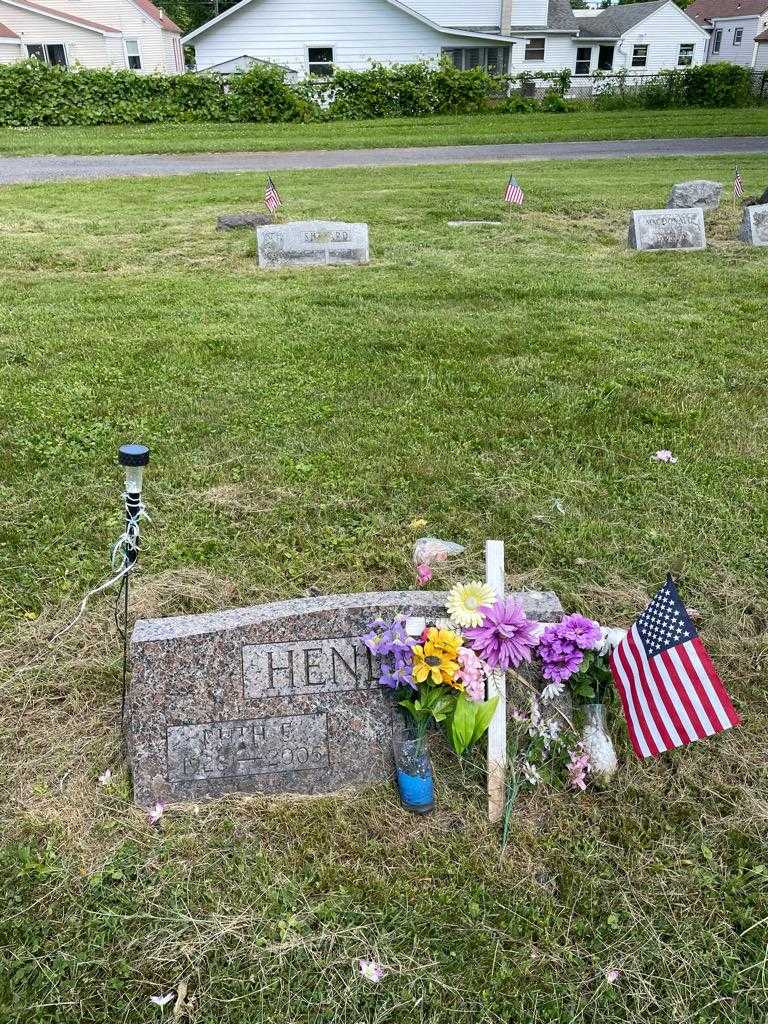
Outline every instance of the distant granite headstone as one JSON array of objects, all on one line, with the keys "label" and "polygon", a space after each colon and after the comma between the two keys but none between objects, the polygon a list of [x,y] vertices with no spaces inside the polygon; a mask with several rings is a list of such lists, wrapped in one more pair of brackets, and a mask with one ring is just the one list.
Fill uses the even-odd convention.
[{"label": "distant granite headstone", "polygon": [[751,205],[744,208],[742,225],[739,237],[742,241],[754,246],[768,246],[768,204],[761,205]]},{"label": "distant granite headstone", "polygon": [[667,208],[684,209],[698,207],[708,210],[717,208],[720,204],[723,192],[723,185],[719,182],[704,180],[693,180],[673,185],[667,204]]},{"label": "distant granite headstone", "polygon": [[326,221],[304,221],[268,226],[257,228],[258,260],[260,268],[280,268],[294,266],[340,265],[359,265],[369,263],[368,224]]},{"label": "distant granite headstone", "polygon": [[231,230],[247,228],[253,229],[257,227],[271,224],[275,221],[272,215],[254,211],[247,211],[242,213],[232,214],[224,214],[217,217],[217,230]]},{"label": "distant granite headstone", "polygon": [[632,212],[629,229],[629,248],[646,251],[663,250],[698,250],[706,248],[706,242],[703,209],[699,207],[691,209],[665,210],[637,210]]},{"label": "distant granite headstone", "polygon": [[[428,618],[443,616],[447,593],[406,591],[307,598],[210,614],[137,621],[129,646],[132,671],[127,697],[125,726],[136,803],[143,807],[159,802],[196,801],[231,793],[325,793],[391,776],[393,730],[402,728],[394,700],[378,686],[377,667],[361,639],[373,618],[392,619],[398,613]],[[563,612],[554,593],[533,591],[518,595],[530,617],[550,622]]]}]

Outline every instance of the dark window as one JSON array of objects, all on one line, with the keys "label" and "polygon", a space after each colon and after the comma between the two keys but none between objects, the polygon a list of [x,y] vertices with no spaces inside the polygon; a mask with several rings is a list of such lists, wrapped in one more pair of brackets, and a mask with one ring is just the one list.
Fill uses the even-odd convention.
[{"label": "dark window", "polygon": [[442,55],[451,61],[458,70],[468,70],[478,67],[484,68],[489,74],[497,76],[505,74],[507,47],[484,47],[476,48],[446,48],[442,49]]},{"label": "dark window", "polygon": [[679,49],[678,62],[678,66],[688,66],[692,64],[694,51],[694,44],[681,44]]},{"label": "dark window", "polygon": [[333,47],[310,47],[308,50],[309,74],[326,77],[332,76],[333,72]]},{"label": "dark window", "polygon": [[141,56],[138,40],[132,39],[126,39],[125,46],[129,69],[139,70],[142,67]]},{"label": "dark window", "polygon": [[647,66],[648,46],[646,45],[634,45],[631,63],[631,67],[638,67],[643,68]]},{"label": "dark window", "polygon": [[614,45],[599,45],[598,68],[601,71],[611,71],[613,68],[614,52]]},{"label": "dark window", "polygon": [[740,46],[742,41],[743,35],[743,27],[734,28],[733,39],[733,46]]},{"label": "dark window", "polygon": [[717,54],[720,50],[722,37],[722,29],[717,29],[714,34],[713,48],[713,52]]},{"label": "dark window", "polygon": [[545,58],[545,37],[532,38],[527,40],[525,50],[524,59],[527,61],[543,61]]},{"label": "dark window", "polygon": [[27,44],[27,52],[29,57],[32,57],[51,65],[67,66],[67,60],[66,49],[63,44]]},{"label": "dark window", "polygon": [[576,55],[575,74],[579,76],[589,75],[591,67],[591,59],[592,47],[578,47]]}]

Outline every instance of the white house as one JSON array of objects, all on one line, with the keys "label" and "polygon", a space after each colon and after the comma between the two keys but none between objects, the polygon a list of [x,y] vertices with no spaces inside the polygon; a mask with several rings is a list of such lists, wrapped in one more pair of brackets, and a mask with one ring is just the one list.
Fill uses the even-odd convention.
[{"label": "white house", "polygon": [[578,19],[567,0],[407,0],[248,0],[243,0],[186,36],[182,42],[194,45],[198,70],[209,69],[245,55],[289,68],[299,76],[329,74],[333,67],[364,70],[370,62],[404,63],[447,56],[460,68],[485,67],[494,74],[570,69],[577,76],[588,76],[599,68],[607,71],[624,69],[639,74],[704,62],[708,36],[706,30],[691,20],[672,0],[658,0],[612,8]]},{"label": "white house", "polygon": [[710,63],[724,61],[758,69],[765,68],[766,57],[762,39],[756,38],[768,30],[768,0],[696,0],[687,9],[687,13],[699,24],[707,30],[710,36],[706,60]]},{"label": "white house", "polygon": [[92,68],[105,67],[133,69],[139,73],[176,73],[184,71],[184,59],[181,44],[181,30],[150,0],[50,0],[55,6],[44,5],[32,0],[0,0],[0,63],[7,64],[34,57],[49,64],[68,66],[76,64]]}]

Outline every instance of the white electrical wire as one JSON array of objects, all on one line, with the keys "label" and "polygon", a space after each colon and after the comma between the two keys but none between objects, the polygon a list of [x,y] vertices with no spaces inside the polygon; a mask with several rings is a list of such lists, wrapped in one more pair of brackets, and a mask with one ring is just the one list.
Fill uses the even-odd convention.
[{"label": "white electrical wire", "polygon": [[73,628],[82,617],[91,599],[97,595],[111,588],[126,578],[134,569],[137,563],[136,558],[131,556],[138,551],[141,520],[152,521],[140,497],[138,497],[138,506],[133,514],[128,514],[128,493],[122,495],[126,513],[126,528],[111,549],[111,560],[113,575],[105,581],[87,592],[80,603],[77,613],[65,626],[52,635],[49,642],[53,642]]}]

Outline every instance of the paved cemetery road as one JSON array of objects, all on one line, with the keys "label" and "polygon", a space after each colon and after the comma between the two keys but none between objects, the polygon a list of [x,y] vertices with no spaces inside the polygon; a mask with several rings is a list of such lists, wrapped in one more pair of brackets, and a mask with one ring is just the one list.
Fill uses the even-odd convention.
[{"label": "paved cemetery road", "polygon": [[62,156],[0,157],[0,184],[69,180],[87,180],[107,178],[180,175],[201,172],[272,171],[281,170],[470,163],[489,161],[505,162],[550,159],[603,159],[645,156],[768,155],[768,137],[729,137],[725,138],[679,138],[675,139],[448,146],[380,149],[328,150],[167,155]]}]

